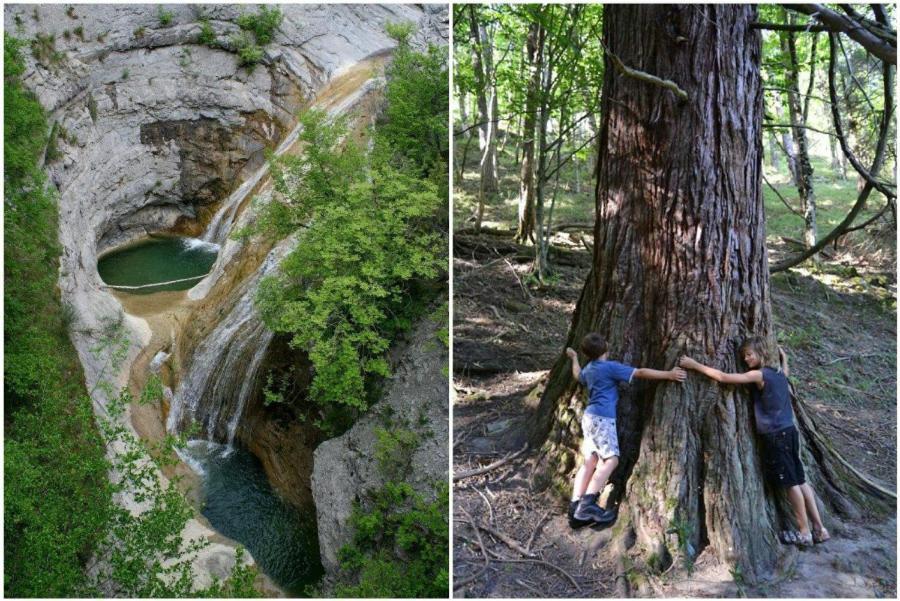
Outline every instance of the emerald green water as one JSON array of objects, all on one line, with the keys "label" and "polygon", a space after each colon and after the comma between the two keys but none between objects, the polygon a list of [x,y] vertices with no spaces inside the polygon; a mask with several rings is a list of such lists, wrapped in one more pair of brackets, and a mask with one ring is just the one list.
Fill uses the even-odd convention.
[{"label": "emerald green water", "polygon": [[249,452],[239,447],[231,448],[216,443],[195,440],[178,453],[201,476],[203,499],[202,513],[216,530],[246,547],[262,571],[292,596],[305,596],[307,586],[318,582],[324,572],[319,557],[315,507],[302,512],[282,501],[272,489],[257,458]]},{"label": "emerald green water", "polygon": [[[208,273],[217,256],[219,249],[218,245],[191,238],[167,237],[155,237],[110,253],[99,259],[98,272],[105,284],[112,286],[150,286],[137,289],[124,289],[125,291],[140,294],[146,294],[162,291],[185,290],[194,286]],[[192,278],[186,281],[167,284],[159,283],[185,279]]]}]

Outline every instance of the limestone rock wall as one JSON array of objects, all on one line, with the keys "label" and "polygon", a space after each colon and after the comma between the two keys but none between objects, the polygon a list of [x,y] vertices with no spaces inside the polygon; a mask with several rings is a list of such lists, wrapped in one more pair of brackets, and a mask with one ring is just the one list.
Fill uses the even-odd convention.
[{"label": "limestone rock wall", "polygon": [[377,441],[376,430],[385,427],[382,416],[389,415],[390,424],[403,424],[419,433],[421,442],[410,461],[413,468],[409,481],[417,491],[433,497],[434,483],[448,478],[448,410],[449,388],[447,372],[448,350],[438,338],[439,325],[427,317],[409,334],[409,342],[400,354],[400,359],[383,397],[364,417],[342,436],[324,442],[315,450],[312,480],[312,490],[317,512],[320,553],[326,571],[333,574],[338,567],[337,554],[341,546],[351,541],[353,532],[348,526],[354,501],[359,500],[366,490],[384,485],[384,479],[375,458]]}]

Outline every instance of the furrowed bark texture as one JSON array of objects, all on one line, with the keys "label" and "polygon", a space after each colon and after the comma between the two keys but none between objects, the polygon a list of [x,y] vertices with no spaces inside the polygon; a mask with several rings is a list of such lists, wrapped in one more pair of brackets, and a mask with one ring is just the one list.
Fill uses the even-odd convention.
[{"label": "furrowed bark texture", "polygon": [[[576,348],[584,335],[595,330],[608,337],[611,358],[637,366],[669,370],[683,353],[728,372],[738,371],[737,346],[751,333],[773,339],[760,174],[762,155],[762,100],[759,34],[750,28],[757,15],[754,6],[610,5],[604,16],[604,43],[627,67],[675,82],[690,98],[680,103],[671,91],[618,73],[608,62],[605,74],[600,142],[593,266],[576,309],[567,344]],[[614,476],[611,503],[621,502],[618,529],[629,525],[643,549],[665,563],[676,557],[694,557],[708,545],[720,560],[739,567],[744,578],[755,581],[769,576],[782,551],[775,534],[788,525],[783,496],[763,483],[750,399],[742,388],[720,385],[693,372],[684,384],[636,382],[622,392],[618,410],[620,466]],[[535,415],[532,445],[542,445],[554,467],[556,484],[567,486],[578,459],[581,408],[567,358],[562,354],[550,373]],[[827,483],[816,458],[830,451],[805,437],[803,457],[812,486],[828,500],[827,507],[852,514],[854,505],[842,497],[840,476]]]}]

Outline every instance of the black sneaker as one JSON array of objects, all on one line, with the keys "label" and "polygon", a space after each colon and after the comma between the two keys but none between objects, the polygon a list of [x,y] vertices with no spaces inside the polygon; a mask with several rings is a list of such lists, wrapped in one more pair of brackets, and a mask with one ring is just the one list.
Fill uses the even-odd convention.
[{"label": "black sneaker", "polygon": [[573,514],[574,519],[596,523],[601,523],[606,517],[606,512],[596,504],[599,494],[585,494],[578,503]]},{"label": "black sneaker", "polygon": [[593,522],[590,520],[580,520],[575,518],[574,515],[579,503],[579,500],[574,500],[569,503],[568,519],[570,528],[574,529],[578,529],[588,525]]}]

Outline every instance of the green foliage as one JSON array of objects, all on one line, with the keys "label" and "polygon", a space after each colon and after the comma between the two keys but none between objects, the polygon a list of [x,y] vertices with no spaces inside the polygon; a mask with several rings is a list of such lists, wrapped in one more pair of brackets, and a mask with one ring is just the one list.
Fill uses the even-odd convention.
[{"label": "green foliage", "polygon": [[303,127],[300,138],[306,147],[303,154],[273,160],[274,187],[289,200],[285,204],[274,202],[264,208],[257,229],[282,238],[312,220],[302,236],[302,243],[282,261],[280,275],[267,277],[261,284],[256,301],[266,322],[274,331],[292,334],[292,345],[307,350],[315,370],[309,396],[323,405],[334,404],[366,410],[374,389],[368,385],[390,373],[384,355],[396,334],[410,327],[412,316],[423,307],[415,293],[424,282],[439,277],[446,268],[445,240],[440,233],[430,230],[430,221],[443,205],[432,184],[384,164],[365,170],[364,155],[352,141],[341,142],[347,129],[340,123],[329,123],[322,111],[311,111],[301,116]]},{"label": "green foliage", "polygon": [[84,34],[84,30],[83,26],[80,25],[76,27],[73,30],[74,35],[79,38],[80,41],[84,42],[85,40]]},{"label": "green foliage", "polygon": [[46,34],[38,32],[35,37],[31,42],[31,48],[33,57],[41,64],[47,66],[59,63],[62,58],[62,54],[56,50],[56,39],[55,34]]},{"label": "green foliage", "polygon": [[160,5],[158,8],[158,17],[161,27],[167,27],[171,25],[173,20],[174,14],[172,11],[167,11]]},{"label": "green foliage", "polygon": [[376,137],[376,154],[383,154],[392,165],[414,171],[430,178],[438,187],[440,196],[445,197],[449,151],[447,118],[449,107],[446,47],[429,46],[426,52],[416,52],[407,42],[413,26],[408,23],[388,25],[388,32],[398,40],[398,46],[386,71],[385,108],[379,120]]},{"label": "green foliage", "polygon": [[384,487],[369,494],[369,499],[365,506],[358,504],[354,509],[351,524],[354,529],[354,542],[341,548],[339,556],[341,562],[340,583],[335,590],[335,597],[384,597],[407,598],[420,597],[441,598],[447,596],[449,585],[449,529],[448,525],[449,501],[449,488],[446,482],[439,484],[435,501],[426,501],[406,483],[389,482]]},{"label": "green foliage", "polygon": [[255,14],[245,13],[238,17],[237,23],[240,28],[245,31],[252,32],[258,45],[265,46],[270,43],[275,31],[281,23],[283,17],[279,8],[274,6],[270,8],[266,6],[261,6],[259,12]]},{"label": "green foliage", "polygon": [[143,38],[144,35],[146,30],[144,26],[139,26],[141,27],[136,28],[133,33],[134,38],[138,39]]},{"label": "green foliage", "polygon": [[127,68],[122,70],[121,78],[123,81],[128,79],[130,74],[130,72]]},{"label": "green foliage", "polygon": [[208,19],[203,19],[200,21],[201,25],[201,30],[198,39],[198,43],[213,48],[217,48],[219,45],[216,34]]},{"label": "green foliage", "polygon": [[375,454],[375,458],[379,466],[381,473],[392,480],[402,480],[408,475],[412,466],[411,462],[413,453],[419,444],[419,435],[412,430],[399,428],[388,430],[378,427],[375,431],[377,439]]},{"label": "green foliage", "polygon": [[251,71],[257,63],[261,62],[263,55],[263,49],[255,43],[247,32],[232,35],[230,39],[231,44],[238,54],[239,60],[239,65],[246,67]]},{"label": "green foliage", "polygon": [[387,23],[385,29],[388,35],[393,39],[397,41],[400,46],[408,46],[409,39],[414,30],[414,24],[410,22],[402,22],[398,23]]}]

